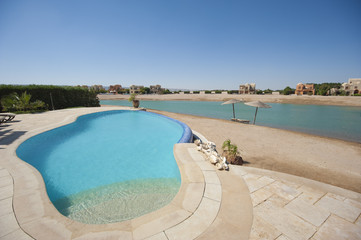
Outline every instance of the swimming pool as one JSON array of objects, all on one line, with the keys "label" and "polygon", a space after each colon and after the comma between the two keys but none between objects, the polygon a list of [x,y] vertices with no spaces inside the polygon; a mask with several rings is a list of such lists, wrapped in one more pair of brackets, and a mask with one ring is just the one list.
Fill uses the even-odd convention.
[{"label": "swimming pool", "polygon": [[185,124],[158,114],[140,111],[117,110],[113,111],[100,112],[81,116],[73,123],[48,131],[30,138],[20,145],[16,151],[19,158],[31,164],[42,174],[48,195],[54,205],[63,215],[83,223],[99,224],[117,222],[137,217],[160,208],[169,203],[178,192],[181,181],[179,170],[173,155],[173,145],[179,142],[189,142],[192,137],[191,131]]}]

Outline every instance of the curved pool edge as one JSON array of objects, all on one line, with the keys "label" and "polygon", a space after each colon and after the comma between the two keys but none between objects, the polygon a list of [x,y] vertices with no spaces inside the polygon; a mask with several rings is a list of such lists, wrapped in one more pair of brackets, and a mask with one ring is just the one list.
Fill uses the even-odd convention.
[{"label": "curved pool edge", "polygon": [[[43,132],[74,122],[79,116],[100,111],[114,110],[114,108],[89,108],[85,109],[70,109],[50,112],[40,115],[38,120],[48,118],[47,120],[36,124],[35,129],[30,126],[28,132],[14,141],[7,149],[7,155],[1,163],[10,173],[13,178],[14,185],[13,200],[13,210],[17,221],[21,229],[28,234],[36,239],[40,239],[55,235],[65,239],[97,235],[107,236],[115,234],[125,238],[141,238],[153,235],[168,230],[177,225],[183,222],[196,212],[204,196],[205,188],[205,180],[201,170],[194,162],[191,155],[183,149],[191,148],[195,149],[193,144],[179,143],[174,145],[174,153],[182,178],[182,183],[179,191],[171,203],[160,209],[142,216],[134,219],[116,223],[95,225],[86,224],[74,221],[60,214],[55,208],[48,197],[43,179],[41,175],[35,168],[18,158],[16,154],[17,147],[23,142],[29,138]],[[164,219],[170,219],[166,225],[164,225]],[[157,229],[153,226],[157,221],[159,223]],[[115,108],[121,110],[129,110],[129,108]],[[194,196],[194,192],[198,193],[198,196]],[[177,151],[182,148],[184,151]],[[189,196],[189,192],[193,193]]]}]

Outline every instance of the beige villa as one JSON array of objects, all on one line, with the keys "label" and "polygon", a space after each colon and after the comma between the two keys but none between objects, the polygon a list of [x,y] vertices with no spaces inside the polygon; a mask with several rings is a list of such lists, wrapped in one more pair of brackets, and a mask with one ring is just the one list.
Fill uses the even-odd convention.
[{"label": "beige villa", "polygon": [[252,84],[245,83],[247,84],[241,85],[239,87],[239,94],[255,94],[256,92],[256,84],[254,83],[250,83]]},{"label": "beige villa", "polygon": [[348,83],[343,83],[341,89],[345,91],[347,95],[351,95],[360,94],[361,84],[361,78],[350,78],[348,81]]}]

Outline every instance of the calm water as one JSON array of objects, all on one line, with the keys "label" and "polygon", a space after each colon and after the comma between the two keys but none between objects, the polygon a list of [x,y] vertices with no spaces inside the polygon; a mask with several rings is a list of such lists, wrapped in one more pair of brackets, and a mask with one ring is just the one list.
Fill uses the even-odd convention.
[{"label": "calm water", "polygon": [[[361,107],[330,106],[316,105],[281,104],[275,103],[271,103],[272,108],[268,109],[259,109],[257,115],[256,124],[259,125],[296,131],[357,142],[361,143]],[[141,107],[179,113],[188,114],[221,119],[229,119],[233,117],[232,110],[232,105],[221,105],[221,102],[185,101],[142,101],[139,102]],[[255,111],[254,107],[248,106],[241,103],[235,104],[236,118],[245,119],[253,121]],[[131,103],[125,100],[102,100],[100,104],[107,105],[114,105],[131,106]]]},{"label": "calm water", "polygon": [[18,156],[38,169],[43,177],[49,197],[56,207],[62,214],[80,222],[89,223],[107,223],[120,221],[139,216],[159,208],[169,203],[179,190],[181,178],[178,167],[173,155],[173,147],[182,136],[184,131],[182,126],[176,122],[155,114],[139,111],[108,111],[81,116],[75,122],[35,136],[22,143],[17,150]]}]

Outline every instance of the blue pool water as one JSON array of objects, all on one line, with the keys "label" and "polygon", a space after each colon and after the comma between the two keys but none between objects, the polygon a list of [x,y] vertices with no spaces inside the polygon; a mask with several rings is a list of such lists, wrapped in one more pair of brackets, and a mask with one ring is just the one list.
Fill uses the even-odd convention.
[{"label": "blue pool water", "polygon": [[[322,136],[357,142],[361,143],[361,107],[332,106],[316,105],[283,104],[277,103],[269,103],[273,107],[269,109],[259,109],[257,115],[256,124],[258,125],[296,131]],[[171,112],[188,114],[207,117],[223,119],[228,119],[232,118],[232,105],[221,105],[222,102],[186,101],[142,101],[140,103],[141,107]],[[235,104],[236,117],[242,119],[253,120],[256,108],[240,103]],[[104,105],[114,105],[131,106],[130,102],[123,100],[103,100],[99,102]]]},{"label": "blue pool water", "polygon": [[87,223],[106,223],[119,221],[135,217],[156,209],[168,204],[178,191],[180,186],[180,173],[173,155],[173,145],[180,141],[189,141],[191,137],[189,128],[177,121],[152,113],[140,111],[108,111],[81,116],[75,122],[35,136],[27,140],[18,147],[17,154],[20,158],[34,166],[43,176],[48,194],[50,199],[61,213],[75,220]]}]

